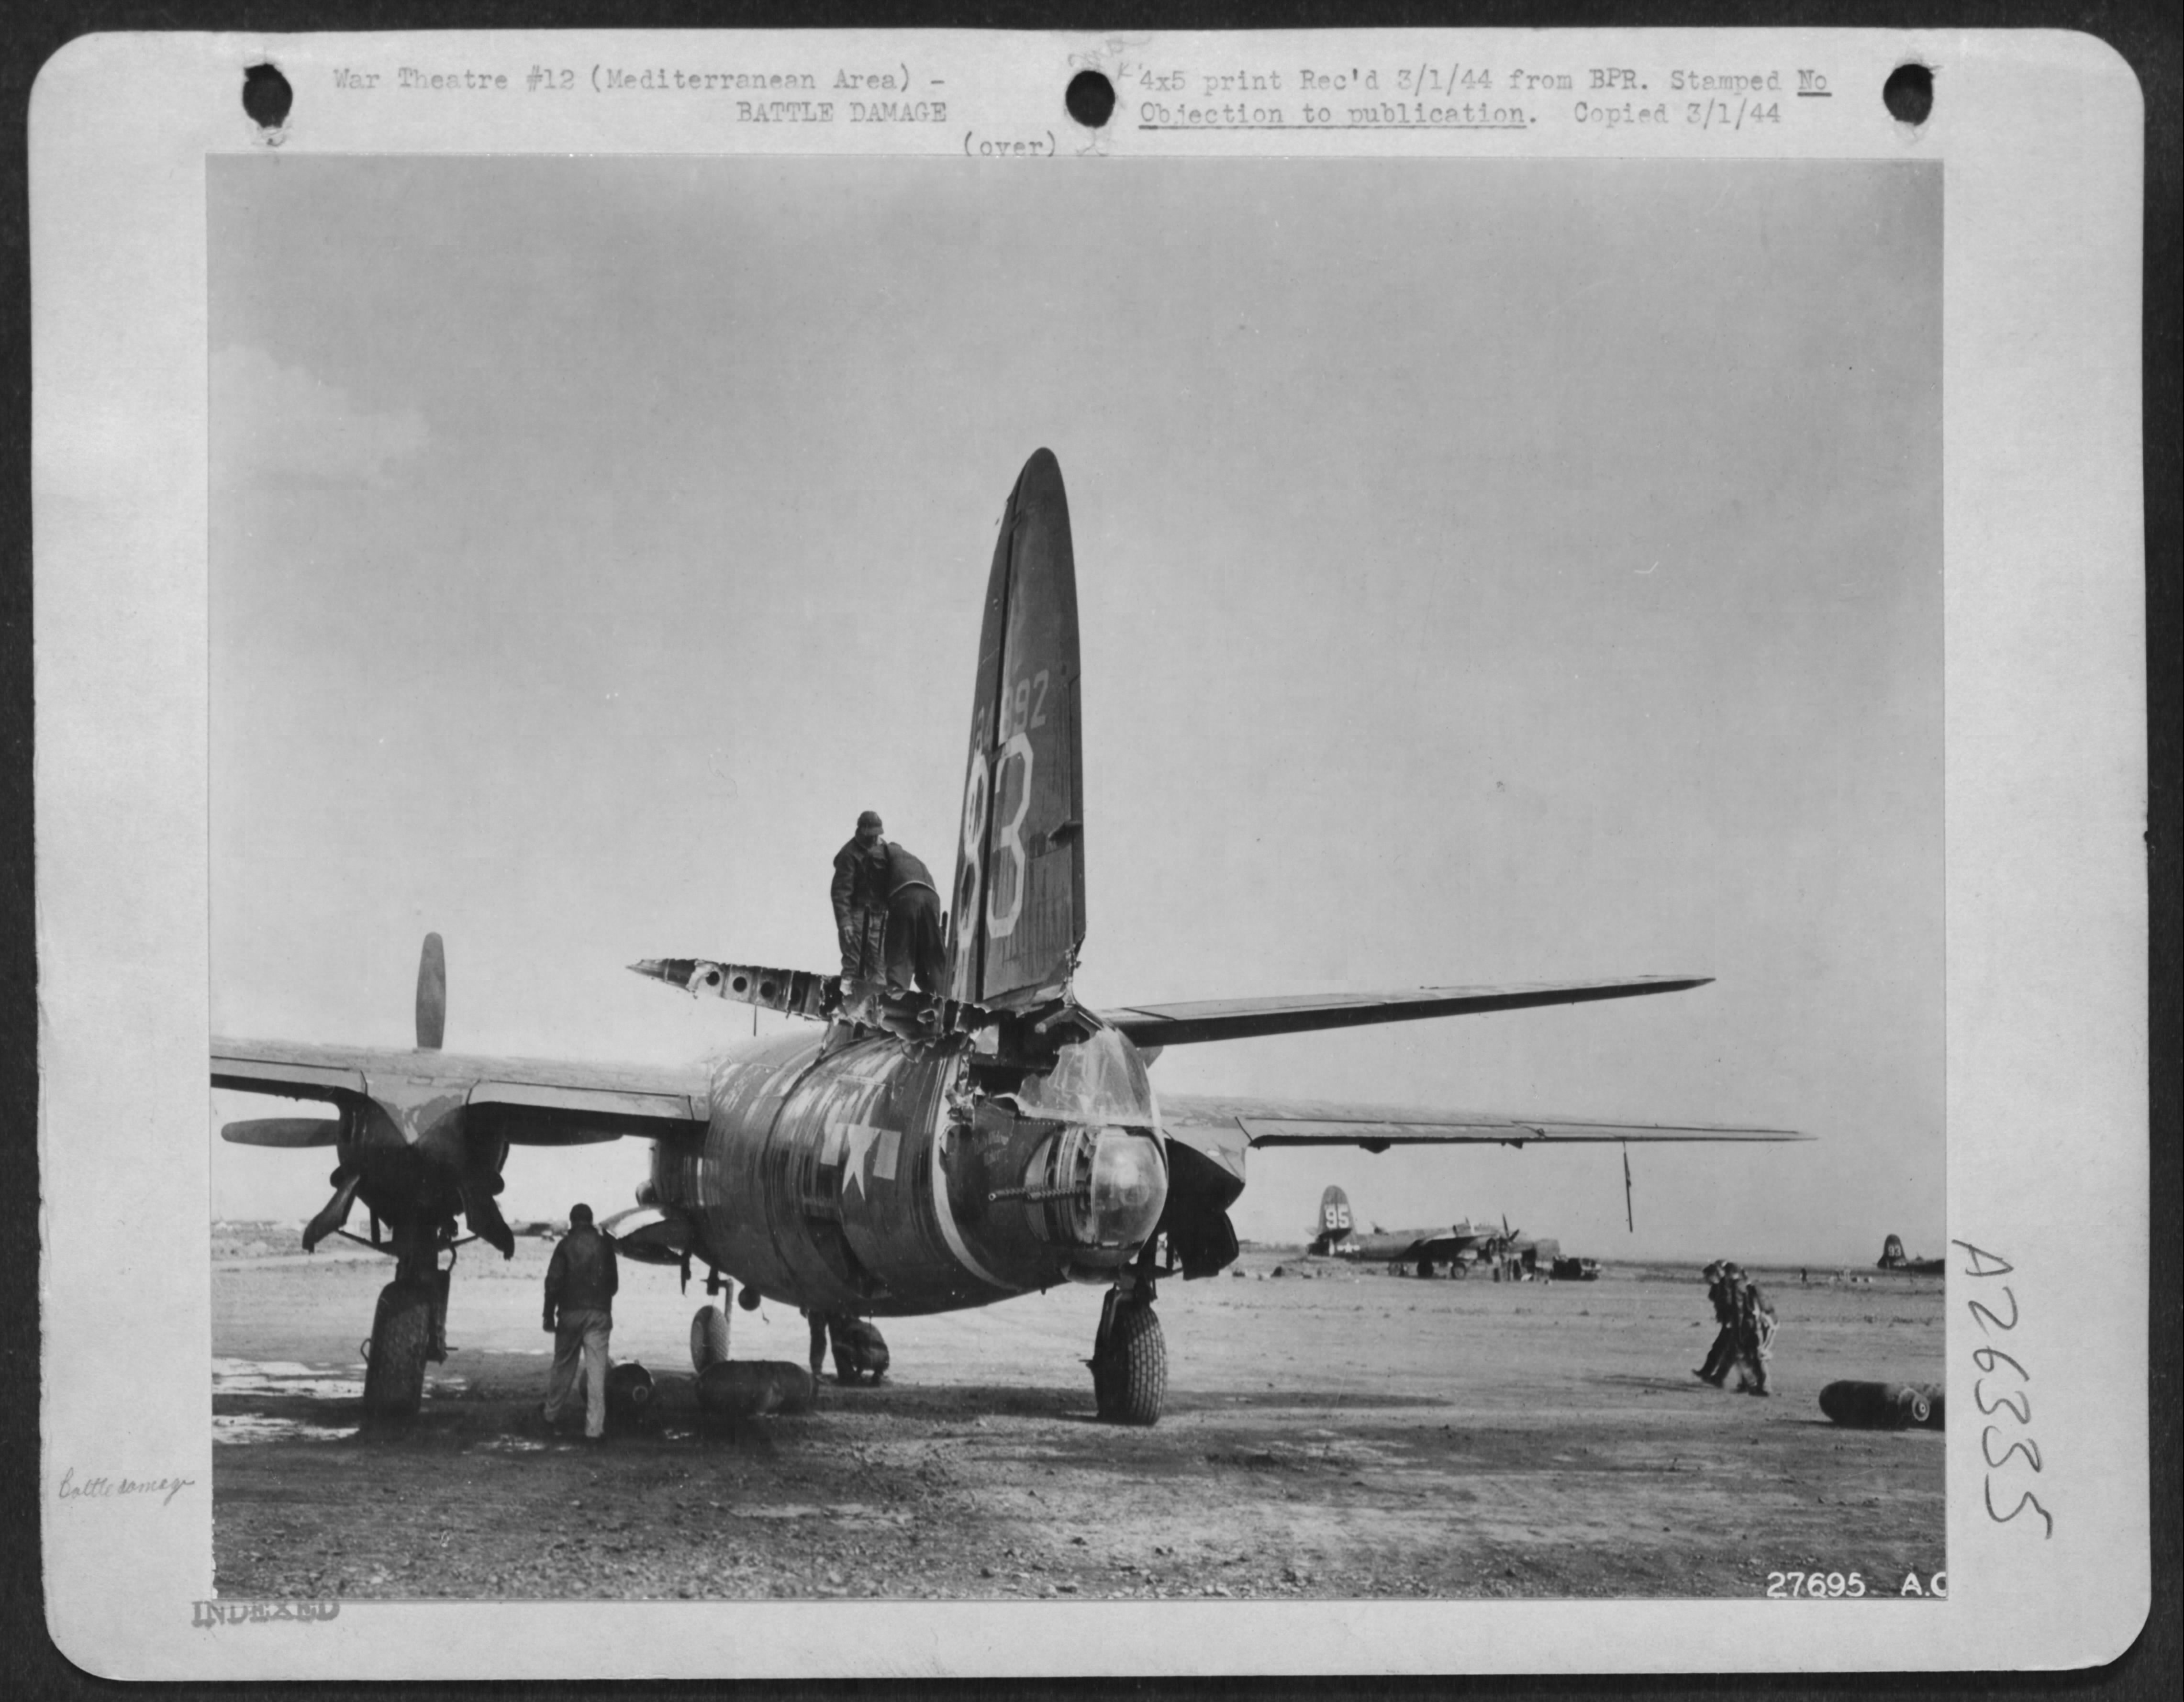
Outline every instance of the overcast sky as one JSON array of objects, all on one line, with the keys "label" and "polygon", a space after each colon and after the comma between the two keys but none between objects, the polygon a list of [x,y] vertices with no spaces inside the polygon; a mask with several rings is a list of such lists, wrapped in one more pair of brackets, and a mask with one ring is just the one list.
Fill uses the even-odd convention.
[{"label": "overcast sky", "polygon": [[[1714,975],[1713,987],[1655,999],[1169,1051],[1158,1087],[1802,1128],[1811,1145],[1635,1151],[1635,1235],[1626,1232],[1617,1149],[1257,1153],[1234,1220],[1247,1238],[1301,1238],[1327,1182],[1389,1228],[1500,1215],[1582,1252],[1870,1262],[1892,1229],[1921,1252],[1942,1247],[1941,175],[1906,164],[1007,162],[325,159],[259,155],[211,160],[213,1015],[223,1034],[407,1045],[419,937],[447,937],[450,1049],[664,1062],[750,1032],[748,1010],[682,999],[622,966],[671,954],[832,969],[829,859],[865,807],[940,870],[950,867],[981,591],[1006,494],[1032,449],[1057,453],[1073,516],[1084,634],[1089,929],[1078,991],[1091,1004],[1667,972]],[[510,1215],[627,1204],[644,1147],[514,1154]],[[324,1155],[245,1151],[214,1142],[214,1213],[302,1220],[326,1197]],[[213,1124],[276,1104],[214,1093]]]}]

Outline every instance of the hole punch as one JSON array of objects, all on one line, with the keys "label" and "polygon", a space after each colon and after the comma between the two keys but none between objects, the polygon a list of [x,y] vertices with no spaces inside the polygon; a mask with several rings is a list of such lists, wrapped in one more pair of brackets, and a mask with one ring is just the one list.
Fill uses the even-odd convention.
[{"label": "hole punch", "polygon": [[1933,82],[1931,69],[1918,63],[1906,63],[1896,68],[1886,79],[1882,93],[1885,105],[1895,119],[1916,127],[1924,124],[1930,114],[1933,103]]},{"label": "hole punch", "polygon": [[287,77],[268,61],[248,67],[244,73],[242,103],[246,114],[264,130],[276,131],[282,127],[293,105],[293,91]]},{"label": "hole punch", "polygon": [[1100,71],[1084,70],[1071,79],[1065,93],[1065,104],[1069,114],[1076,121],[1089,129],[1099,130],[1108,122],[1116,104],[1116,93],[1108,78]]}]

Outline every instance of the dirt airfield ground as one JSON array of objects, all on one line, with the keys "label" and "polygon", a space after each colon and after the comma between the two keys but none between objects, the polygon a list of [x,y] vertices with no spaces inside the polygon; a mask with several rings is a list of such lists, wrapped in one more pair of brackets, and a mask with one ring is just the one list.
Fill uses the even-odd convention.
[{"label": "dirt airfield ground", "polygon": [[[1830,1271],[1761,1273],[1781,1313],[1774,1399],[1737,1398],[1692,1377],[1713,1332],[1702,1285],[1687,1268],[1608,1264],[1596,1283],[1425,1280],[1249,1248],[1234,1275],[1162,1289],[1171,1380],[1166,1416],[1149,1432],[1096,1424],[1085,1369],[1100,1293],[1064,1289],[950,1317],[883,1321],[894,1370],[879,1388],[823,1386],[816,1413],[701,1427],[688,1368],[688,1321],[699,1299],[670,1271],[626,1265],[613,1349],[658,1378],[655,1421],[595,1448],[549,1434],[536,1417],[550,1350],[538,1321],[546,1245],[525,1241],[511,1262],[470,1248],[454,1276],[448,1361],[435,1367],[421,1421],[393,1432],[361,1429],[359,1343],[388,1267],[374,1255],[296,1254],[292,1227],[221,1225],[214,1237],[214,1543],[217,1590],[226,1598],[1277,1597],[1737,1597],[1764,1594],[1771,1571],[1854,1572],[1880,1599],[1945,1568],[1942,1436],[1843,1431],[1820,1416],[1816,1395],[1832,1379],[1942,1380],[1942,1279],[1885,1276],[1829,1287]],[[733,1357],[803,1360],[806,1328],[793,1309],[732,1314]]]}]

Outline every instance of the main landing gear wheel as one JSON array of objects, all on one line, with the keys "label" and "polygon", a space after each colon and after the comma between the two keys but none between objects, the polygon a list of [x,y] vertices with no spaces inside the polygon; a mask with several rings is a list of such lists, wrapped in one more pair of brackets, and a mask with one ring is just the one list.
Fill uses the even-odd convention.
[{"label": "main landing gear wheel", "polygon": [[1163,1406],[1167,1379],[1164,1338],[1157,1316],[1150,1304],[1110,1295],[1091,1365],[1098,1416],[1104,1421],[1148,1427],[1156,1423]]},{"label": "main landing gear wheel", "polygon": [[729,1352],[729,1322],[725,1312],[719,1305],[707,1304],[698,1310],[691,1321],[690,1349],[694,1370],[701,1375],[709,1365],[727,1360]]},{"label": "main landing gear wheel", "polygon": [[364,1393],[365,1412],[369,1418],[406,1418],[415,1416],[421,1406],[426,1360],[432,1346],[437,1295],[432,1288],[398,1281],[384,1286],[379,1296],[368,1349]]}]

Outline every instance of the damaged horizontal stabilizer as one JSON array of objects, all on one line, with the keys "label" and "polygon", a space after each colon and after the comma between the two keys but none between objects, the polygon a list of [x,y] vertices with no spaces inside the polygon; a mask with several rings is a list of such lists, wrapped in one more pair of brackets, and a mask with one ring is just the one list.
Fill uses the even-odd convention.
[{"label": "damaged horizontal stabilizer", "polygon": [[644,959],[629,966],[632,971],[681,988],[697,997],[716,997],[821,1022],[842,1021],[915,1040],[973,1032],[996,1020],[992,1014],[976,1005],[904,989],[891,989],[883,982],[851,980],[807,971],[727,964],[701,959]]},{"label": "damaged horizontal stabilizer", "polygon": [[629,966],[633,972],[680,987],[696,997],[711,996],[822,1021],[830,1020],[841,993],[838,979],[814,972],[722,963],[699,959],[643,959]]}]

